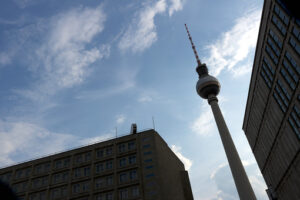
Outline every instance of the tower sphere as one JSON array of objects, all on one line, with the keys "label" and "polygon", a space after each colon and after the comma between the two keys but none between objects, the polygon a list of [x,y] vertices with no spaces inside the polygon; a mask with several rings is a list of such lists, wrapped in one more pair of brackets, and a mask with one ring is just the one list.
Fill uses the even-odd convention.
[{"label": "tower sphere", "polygon": [[209,95],[213,95],[217,96],[219,94],[220,88],[221,87],[219,81],[214,77],[207,74],[207,75],[200,77],[196,85],[196,88],[197,92],[202,98],[207,99]]}]

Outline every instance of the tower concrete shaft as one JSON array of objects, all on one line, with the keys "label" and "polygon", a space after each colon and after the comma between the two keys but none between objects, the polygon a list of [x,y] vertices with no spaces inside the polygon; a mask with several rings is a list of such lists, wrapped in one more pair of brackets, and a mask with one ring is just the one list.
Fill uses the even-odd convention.
[{"label": "tower concrete shaft", "polygon": [[241,200],[256,200],[256,198],[246,173],[239,156],[232,139],[229,131],[226,124],[219,106],[217,97],[214,95],[209,95],[208,98],[208,102],[210,105],[217,125],[222,142],[224,147],[227,158],[231,171],[239,196]]}]

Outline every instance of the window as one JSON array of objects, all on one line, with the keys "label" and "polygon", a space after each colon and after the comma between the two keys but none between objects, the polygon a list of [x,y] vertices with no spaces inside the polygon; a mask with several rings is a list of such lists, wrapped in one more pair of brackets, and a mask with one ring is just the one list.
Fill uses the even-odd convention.
[{"label": "window", "polygon": [[152,162],[152,159],[146,159],[143,161],[147,163]]},{"label": "window", "polygon": [[106,169],[109,170],[113,168],[113,164],[112,160],[108,161],[106,163]]},{"label": "window", "polygon": [[4,182],[9,182],[11,178],[12,173],[10,172],[0,175],[0,180],[2,180]]},{"label": "window", "polygon": [[127,174],[125,173],[121,173],[119,176],[120,183],[123,183],[127,181]]},{"label": "window", "polygon": [[82,183],[82,191],[84,192],[89,191],[89,186],[90,186],[89,182],[86,182]]},{"label": "window", "polygon": [[121,167],[126,166],[126,158],[121,158],[119,161],[119,166]]},{"label": "window", "polygon": [[290,44],[299,55],[300,53],[300,45],[298,45],[296,41],[291,37],[290,38],[289,42]]},{"label": "window", "polygon": [[269,32],[270,35],[280,49],[282,48],[282,43],[276,34],[270,29]]},{"label": "window", "polygon": [[300,134],[299,130],[300,126],[300,112],[299,108],[295,105],[293,107],[293,111],[292,109],[291,114],[288,119],[289,123],[291,126],[294,132],[300,140]]},{"label": "window", "polygon": [[132,170],[131,172],[130,170],[130,179],[132,180],[136,180],[137,178],[137,171],[136,170]]},{"label": "window", "polygon": [[152,138],[150,137],[145,137],[141,140],[144,142],[146,142],[150,140]]},{"label": "window", "polygon": [[289,17],[275,4],[274,9],[274,11],[280,18],[284,23],[286,25],[288,25],[289,21]]},{"label": "window", "polygon": [[132,187],[132,196],[134,197],[138,197],[139,195],[139,188],[138,187],[134,187],[133,189]]},{"label": "window", "polygon": [[136,155],[133,155],[129,156],[128,161],[129,159],[129,164],[135,164],[136,162]]},{"label": "window", "polygon": [[97,164],[96,165],[96,173],[100,173],[104,171],[104,167],[103,163],[99,163]]},{"label": "window", "polygon": [[135,148],[135,143],[136,142],[132,141],[128,143],[128,150],[134,150]]},{"label": "window", "polygon": [[276,65],[278,64],[278,59],[273,53],[271,49],[267,44],[265,48],[266,49],[266,53],[267,52],[269,56]]},{"label": "window", "polygon": [[109,186],[113,184],[113,177],[112,176],[108,176],[106,179],[107,185]]},{"label": "window", "polygon": [[74,178],[78,178],[81,177],[81,170],[82,169],[78,168],[74,170]]},{"label": "window", "polygon": [[103,177],[96,179],[95,184],[96,184],[96,188],[101,188],[105,186],[105,181]]},{"label": "window", "polygon": [[84,170],[84,176],[89,176],[90,174],[90,167],[88,166],[89,167],[85,167]]},{"label": "window", "polygon": [[69,167],[70,162],[70,158],[65,158],[63,162],[64,162],[64,167]]},{"label": "window", "polygon": [[128,199],[128,190],[127,189],[123,189],[121,190],[120,191],[120,198],[121,200]]},{"label": "window", "polygon": [[286,28],[284,26],[278,19],[274,14],[272,17],[272,21],[278,29],[283,35],[284,37],[286,33]]},{"label": "window", "polygon": [[280,52],[276,46],[269,37],[267,40],[267,42],[271,47],[273,51],[276,55],[278,57],[280,54]]},{"label": "window", "polygon": [[106,150],[106,155],[108,156],[112,155],[112,147],[108,147]]},{"label": "window", "polygon": [[121,153],[126,151],[126,147],[125,144],[120,144],[119,147],[119,152]]},{"label": "window", "polygon": [[92,160],[91,159],[91,152],[87,152],[86,154],[85,152],[84,159],[85,157],[85,162]]},{"label": "window", "polygon": [[113,193],[111,192],[109,193],[107,193],[106,196],[106,200],[113,200]]},{"label": "window", "polygon": [[151,174],[147,174],[146,177],[147,178],[155,177],[154,176],[154,174],[152,172]]},{"label": "window", "polygon": [[97,158],[103,158],[104,154],[103,150],[101,149],[102,150],[97,150],[96,155],[97,153]]},{"label": "window", "polygon": [[72,188],[72,193],[75,194],[80,192],[80,184],[78,183],[76,184],[74,184]]},{"label": "window", "polygon": [[146,152],[144,152],[144,155],[151,155],[153,153],[150,151]]},{"label": "window", "polygon": [[298,39],[296,40],[300,41],[300,32],[294,25],[292,33],[293,33],[293,35]]},{"label": "window", "polygon": [[153,167],[153,165],[149,165],[151,166],[146,166],[145,169],[152,169]]},{"label": "window", "polygon": [[60,169],[58,168],[62,168],[63,164],[62,166],[62,160],[58,160],[56,161],[55,162],[55,168]]}]

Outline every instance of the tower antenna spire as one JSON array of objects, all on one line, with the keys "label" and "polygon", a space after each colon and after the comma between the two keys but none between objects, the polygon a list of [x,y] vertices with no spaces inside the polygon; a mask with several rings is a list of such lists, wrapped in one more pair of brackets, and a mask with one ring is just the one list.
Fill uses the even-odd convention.
[{"label": "tower antenna spire", "polygon": [[187,24],[185,24],[185,26],[189,39],[191,43],[194,54],[195,54],[196,60],[199,66],[201,65],[201,62],[198,56],[198,54],[196,50],[195,46],[192,40],[192,38],[188,29]]}]

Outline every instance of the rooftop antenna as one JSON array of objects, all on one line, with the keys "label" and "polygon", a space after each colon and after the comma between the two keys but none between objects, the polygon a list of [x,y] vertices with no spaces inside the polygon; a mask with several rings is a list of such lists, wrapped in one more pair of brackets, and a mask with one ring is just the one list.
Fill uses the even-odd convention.
[{"label": "rooftop antenna", "polygon": [[117,127],[115,127],[116,139],[117,137]]},{"label": "rooftop antenna", "polygon": [[192,38],[188,29],[187,25],[185,23],[185,27],[188,34],[189,39],[191,43],[194,54],[195,55],[198,66],[202,65],[201,64],[201,62],[198,56],[198,54],[196,50],[195,46],[192,40]]},{"label": "rooftop antenna", "polygon": [[153,129],[155,130],[155,126],[154,117],[152,116]]}]

